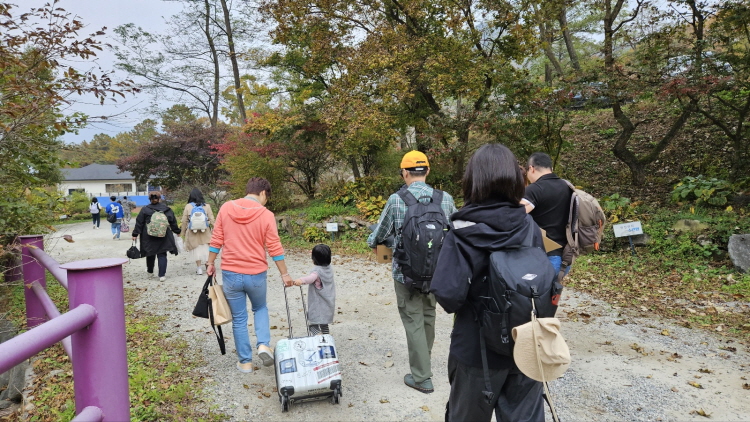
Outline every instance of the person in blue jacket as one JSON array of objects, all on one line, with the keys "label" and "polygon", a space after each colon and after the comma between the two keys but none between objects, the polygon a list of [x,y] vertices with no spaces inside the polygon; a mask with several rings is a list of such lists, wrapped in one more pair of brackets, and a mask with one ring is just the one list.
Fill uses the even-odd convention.
[{"label": "person in blue jacket", "polygon": [[[108,216],[108,220],[111,222],[111,230],[113,235],[112,239],[119,240],[121,232],[121,226],[122,220],[124,216],[124,212],[121,204],[117,203],[115,196],[111,196],[110,199],[111,203],[106,206],[105,210]],[[110,217],[114,215],[114,218]]]}]

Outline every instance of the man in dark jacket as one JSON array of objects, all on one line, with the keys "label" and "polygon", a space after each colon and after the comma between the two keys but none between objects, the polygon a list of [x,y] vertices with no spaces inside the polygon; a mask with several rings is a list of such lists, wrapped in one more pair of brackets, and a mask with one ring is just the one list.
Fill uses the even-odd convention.
[{"label": "man in dark jacket", "polygon": [[546,253],[556,272],[560,271],[563,249],[567,243],[566,228],[568,222],[571,196],[573,192],[565,181],[553,173],[551,156],[537,151],[529,157],[527,169],[527,177],[531,183],[525,190],[523,201],[526,210],[540,227],[545,230],[548,238],[562,246]]},{"label": "man in dark jacket", "polygon": [[[151,203],[143,208],[136,218],[136,224],[132,234],[134,241],[141,235],[140,248],[141,257],[146,257],[147,272],[151,278],[153,274],[155,261],[158,259],[158,275],[161,282],[165,281],[165,277],[167,266],[167,252],[177,255],[177,247],[173,233],[179,234],[182,232],[178,226],[174,213],[171,208],[160,202],[160,195],[156,193],[151,193],[149,197]],[[162,212],[166,216],[169,226],[164,237],[150,236],[146,229],[152,218],[155,212]]]}]

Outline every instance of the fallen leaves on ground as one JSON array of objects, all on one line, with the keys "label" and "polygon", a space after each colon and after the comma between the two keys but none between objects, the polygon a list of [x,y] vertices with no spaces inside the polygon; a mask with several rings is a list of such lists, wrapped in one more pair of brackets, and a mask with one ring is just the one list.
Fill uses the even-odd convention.
[{"label": "fallen leaves on ground", "polygon": [[703,389],[703,387],[700,383],[693,381],[689,381],[688,384],[694,387],[699,389]]}]

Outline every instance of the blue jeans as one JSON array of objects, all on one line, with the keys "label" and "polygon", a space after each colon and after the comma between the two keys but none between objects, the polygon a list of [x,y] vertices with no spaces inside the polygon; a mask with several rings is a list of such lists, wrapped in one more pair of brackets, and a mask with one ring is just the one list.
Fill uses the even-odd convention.
[{"label": "blue jeans", "polygon": [[254,317],[254,327],[257,340],[256,347],[262,345],[270,346],[271,339],[269,317],[266,299],[267,291],[267,272],[254,275],[242,274],[226,270],[222,270],[224,294],[232,313],[232,329],[236,349],[240,363],[247,363],[252,361],[252,352],[247,324],[248,318],[246,295],[250,300]]},{"label": "blue jeans", "polygon": [[111,230],[113,235],[117,235],[116,236],[118,239],[120,236],[121,230],[120,232],[121,227],[121,223],[111,223]]},{"label": "blue jeans", "polygon": [[[548,256],[548,258],[550,262],[553,266],[556,274],[559,273],[561,265],[562,265],[562,257],[560,256]],[[569,265],[566,269],[565,273],[566,277],[570,270],[570,266]]]}]

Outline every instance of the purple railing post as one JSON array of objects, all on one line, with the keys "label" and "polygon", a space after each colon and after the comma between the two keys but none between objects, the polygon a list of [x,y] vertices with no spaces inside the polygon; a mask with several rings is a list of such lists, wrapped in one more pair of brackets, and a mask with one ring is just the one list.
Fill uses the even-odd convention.
[{"label": "purple railing post", "polygon": [[24,289],[26,307],[27,327],[30,329],[46,321],[46,313],[42,304],[30,287],[35,280],[46,290],[46,279],[45,268],[30,254],[30,249],[35,248],[44,250],[43,235],[27,235],[18,237],[22,247],[22,261]]},{"label": "purple railing post", "polygon": [[124,306],[124,300],[122,266],[128,260],[116,258],[79,261],[65,264],[59,267],[68,271],[69,299],[71,309],[84,303],[94,306],[98,313],[98,319],[86,329],[76,332],[71,336],[74,355],[72,359],[76,405],[76,413],[82,413],[86,407],[93,406],[100,408],[104,416],[103,421],[130,421],[130,408]]}]

